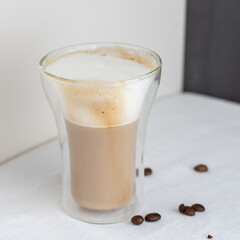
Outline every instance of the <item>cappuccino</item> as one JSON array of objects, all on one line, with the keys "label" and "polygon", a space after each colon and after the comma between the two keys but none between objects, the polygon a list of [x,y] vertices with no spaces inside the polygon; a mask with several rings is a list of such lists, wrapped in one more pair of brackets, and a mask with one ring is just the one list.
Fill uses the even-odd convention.
[{"label": "cappuccino", "polygon": [[84,51],[85,50],[70,52],[61,56],[56,56],[46,62],[46,72],[51,78],[51,84],[58,94],[65,121],[69,145],[70,161],[71,189],[72,196],[75,202],[80,206],[88,209],[97,210],[110,210],[119,208],[131,202],[135,193],[135,154],[138,120],[144,99],[152,81],[151,78],[144,81],[133,81],[137,80],[155,68],[155,64],[149,56],[142,55],[134,51],[118,47],[103,47]]}]

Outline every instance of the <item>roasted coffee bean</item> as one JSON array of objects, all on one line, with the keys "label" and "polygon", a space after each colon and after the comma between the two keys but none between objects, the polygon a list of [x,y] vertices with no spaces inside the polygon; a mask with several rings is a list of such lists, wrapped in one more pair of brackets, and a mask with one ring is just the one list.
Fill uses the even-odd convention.
[{"label": "roasted coffee bean", "polygon": [[145,216],[145,220],[149,222],[153,222],[157,221],[161,219],[161,215],[157,213],[150,213]]},{"label": "roasted coffee bean", "polygon": [[195,215],[195,211],[194,208],[187,206],[186,206],[183,212],[183,214],[187,215],[188,216],[194,216]]},{"label": "roasted coffee bean", "polygon": [[207,172],[208,171],[208,167],[205,165],[201,164],[194,167],[194,169],[195,171],[200,172]]},{"label": "roasted coffee bean", "polygon": [[182,213],[183,213],[185,209],[185,205],[183,204],[182,203],[179,207],[179,212]]},{"label": "roasted coffee bean", "polygon": [[152,174],[152,169],[150,168],[145,168],[144,171],[144,175],[147,176]]},{"label": "roasted coffee bean", "polygon": [[210,235],[208,235],[208,239],[214,238]]},{"label": "roasted coffee bean", "polygon": [[142,224],[144,220],[142,216],[138,215],[134,216],[133,216],[131,220],[131,221],[134,225],[138,225]]},{"label": "roasted coffee bean", "polygon": [[205,211],[205,207],[203,205],[199,204],[194,204],[190,207],[195,208],[193,209],[197,212],[201,212]]}]

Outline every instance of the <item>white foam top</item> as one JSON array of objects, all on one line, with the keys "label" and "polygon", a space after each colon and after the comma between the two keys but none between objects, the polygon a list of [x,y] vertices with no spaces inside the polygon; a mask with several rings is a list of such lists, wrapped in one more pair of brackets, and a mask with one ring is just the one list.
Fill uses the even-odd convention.
[{"label": "white foam top", "polygon": [[83,79],[90,80],[115,81],[125,80],[135,78],[145,74],[150,71],[147,67],[142,64],[138,63],[134,61],[108,55],[103,56],[92,54],[83,53],[79,54],[74,54],[63,57],[59,59],[51,65],[47,66],[46,71],[53,75],[68,79],[75,80]]},{"label": "white foam top", "polygon": [[[140,114],[145,96],[153,79],[151,77],[142,81],[135,81],[131,84],[124,84],[123,80],[134,78],[144,75],[151,70],[143,64],[138,62],[111,55],[108,51],[106,54],[101,54],[76,53],[69,55],[62,56],[47,64],[46,71],[51,74],[62,78],[74,80],[91,80],[91,84],[86,86],[79,84],[66,84],[66,82],[56,81],[51,81],[52,85],[56,91],[60,100],[65,118],[80,125],[92,127],[106,127],[123,125],[137,120]],[[102,86],[94,85],[99,80],[108,82],[107,87]],[[120,82],[116,87],[116,81]]]}]

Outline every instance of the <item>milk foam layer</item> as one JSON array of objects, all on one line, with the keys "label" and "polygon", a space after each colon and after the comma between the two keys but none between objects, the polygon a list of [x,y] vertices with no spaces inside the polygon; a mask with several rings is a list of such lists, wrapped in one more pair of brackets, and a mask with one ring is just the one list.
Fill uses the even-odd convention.
[{"label": "milk foam layer", "polygon": [[82,79],[90,80],[113,81],[119,81],[138,77],[145,74],[149,72],[149,69],[142,64],[129,60],[107,55],[103,56],[99,55],[83,53],[74,54],[63,57],[47,67],[47,70],[50,74],[64,78],[75,80]]},{"label": "milk foam layer", "polygon": [[[50,61],[46,65],[46,72],[62,78],[53,78],[49,76],[52,84],[58,95],[63,111],[65,119],[83,126],[94,127],[110,127],[123,125],[138,120],[145,96],[154,77],[150,77],[138,81],[134,81],[126,84],[125,80],[133,78],[137,78],[153,70],[153,66],[148,57],[143,57],[132,50],[130,55],[124,48],[115,47],[117,48],[101,48],[94,51],[86,52],[76,52],[64,55]],[[72,80],[81,80],[86,81],[90,84],[85,85],[78,81]]]}]

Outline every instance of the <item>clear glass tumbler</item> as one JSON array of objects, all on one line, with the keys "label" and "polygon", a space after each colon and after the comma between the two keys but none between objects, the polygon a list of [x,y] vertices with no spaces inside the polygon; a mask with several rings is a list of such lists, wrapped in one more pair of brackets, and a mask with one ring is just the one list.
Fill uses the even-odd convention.
[{"label": "clear glass tumbler", "polygon": [[[59,137],[63,167],[62,175],[63,185],[63,205],[67,213],[76,219],[92,223],[114,223],[129,220],[134,214],[138,213],[143,204],[144,196],[143,191],[144,173],[143,158],[146,127],[148,116],[160,82],[161,64],[161,59],[156,53],[148,49],[134,45],[118,43],[91,43],[62,48],[46,54],[40,61],[40,73],[44,91],[55,116]],[[96,54],[103,56],[110,55],[138,62],[148,67],[150,72],[136,78],[119,81],[101,81],[81,79],[68,79],[60,75],[56,76],[48,72],[48,67],[56,61],[65,56],[79,53]],[[108,123],[104,125],[93,121],[94,116]]]}]

